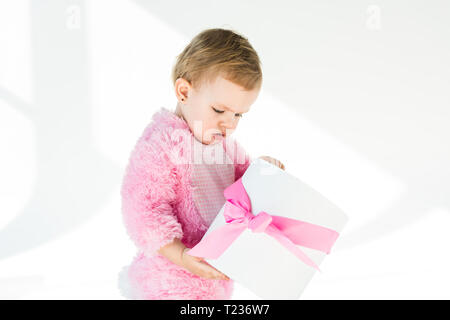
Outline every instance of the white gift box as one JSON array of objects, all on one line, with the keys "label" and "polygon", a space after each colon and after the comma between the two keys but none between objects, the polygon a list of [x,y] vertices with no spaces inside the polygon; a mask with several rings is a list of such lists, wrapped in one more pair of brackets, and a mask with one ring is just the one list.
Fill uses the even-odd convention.
[{"label": "white gift box", "polygon": [[[219,258],[205,260],[210,264],[263,299],[298,299],[317,270],[307,265],[272,237],[265,233],[252,232],[249,228],[242,233]],[[250,165],[242,177],[242,183],[250,199],[253,215],[257,214],[263,210],[269,214],[295,219],[322,226],[340,233],[348,219],[344,212],[322,195],[292,175],[262,159],[256,159]],[[297,245],[316,265],[320,265],[327,253]],[[204,236],[226,224],[223,214],[224,205]]]}]

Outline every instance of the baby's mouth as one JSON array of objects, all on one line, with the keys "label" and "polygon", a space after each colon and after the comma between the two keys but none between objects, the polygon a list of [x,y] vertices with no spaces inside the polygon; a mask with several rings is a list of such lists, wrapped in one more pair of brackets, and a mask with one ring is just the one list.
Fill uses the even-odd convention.
[{"label": "baby's mouth", "polygon": [[215,135],[214,133],[212,137],[215,139],[222,139],[225,137],[220,133],[216,133]]},{"label": "baby's mouth", "polygon": [[223,140],[225,138],[223,134],[221,133],[213,133],[212,135],[211,133],[210,139],[210,143],[212,143]]}]

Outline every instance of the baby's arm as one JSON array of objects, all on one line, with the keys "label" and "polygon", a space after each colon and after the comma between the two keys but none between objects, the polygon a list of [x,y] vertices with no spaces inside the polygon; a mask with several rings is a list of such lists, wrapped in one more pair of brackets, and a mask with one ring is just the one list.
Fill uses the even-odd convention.
[{"label": "baby's arm", "polygon": [[227,276],[216,269],[209,264],[202,258],[189,255],[185,251],[189,249],[177,238],[171,243],[166,245],[159,250],[161,254],[174,263],[184,268],[194,274],[208,279],[213,279],[230,280]]},{"label": "baby's arm", "polygon": [[181,241],[179,238],[175,238],[174,241],[166,245],[158,250],[158,252],[164,256],[169,260],[178,265],[181,266],[183,265],[182,259],[183,253],[186,248],[186,247]]},{"label": "baby's arm", "polygon": [[133,241],[148,257],[160,253],[172,262],[201,277],[212,279],[228,279],[227,277],[200,258],[194,257],[185,253],[186,247],[181,241],[183,234],[182,228],[173,212],[172,205],[176,199],[175,188],[176,178],[173,165],[168,161],[160,147],[158,141],[140,139],[132,153],[123,181],[121,192],[122,198],[122,208],[123,218],[128,234]]},{"label": "baby's arm", "polygon": [[155,255],[158,249],[170,243],[176,238],[182,239],[183,231],[181,226],[173,212],[172,205],[176,198],[175,189],[175,177],[171,163],[164,157],[164,153],[159,146],[160,142],[155,139],[148,139],[140,138],[131,155],[123,180],[121,191],[123,221],[130,237],[139,249],[149,256]]}]

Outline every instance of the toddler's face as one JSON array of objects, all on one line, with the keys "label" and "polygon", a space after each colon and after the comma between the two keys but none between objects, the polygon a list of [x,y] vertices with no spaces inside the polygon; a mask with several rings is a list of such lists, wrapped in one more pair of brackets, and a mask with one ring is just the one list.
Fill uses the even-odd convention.
[{"label": "toddler's face", "polygon": [[[250,110],[259,93],[259,88],[251,91],[247,91],[242,87],[235,84],[219,76],[213,82],[204,84],[199,90],[195,90],[188,81],[182,78],[177,79],[175,85],[175,89],[179,102],[176,113],[185,119],[196,139],[204,144],[209,144],[216,143],[232,133],[236,128],[242,115]],[[184,101],[180,100],[184,97]]]}]

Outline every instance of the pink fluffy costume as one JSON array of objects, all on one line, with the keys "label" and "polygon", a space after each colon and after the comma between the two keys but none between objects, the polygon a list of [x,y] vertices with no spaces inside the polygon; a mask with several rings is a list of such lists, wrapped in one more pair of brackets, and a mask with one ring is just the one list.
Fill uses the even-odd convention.
[{"label": "pink fluffy costume", "polygon": [[[119,275],[119,288],[124,296],[131,299],[230,299],[233,289],[233,280],[219,280],[202,278],[173,263],[156,251],[179,237],[185,246],[191,248],[199,242],[207,230],[214,217],[206,218],[204,212],[204,199],[197,202],[199,186],[194,183],[193,177],[199,177],[192,172],[198,164],[191,161],[180,161],[180,159],[192,159],[192,147],[196,140],[187,123],[169,110],[161,108],[153,117],[136,144],[130,156],[121,188],[123,221],[129,236],[139,249],[130,266],[124,266]],[[251,158],[235,140],[228,136],[219,143],[225,157],[231,161],[231,181],[224,178],[213,199],[218,199],[217,192],[223,193],[224,188],[241,177],[251,162]],[[215,212],[226,202],[223,197],[219,207],[215,207]],[[222,178],[221,170],[216,170],[216,176]],[[207,190],[212,190],[209,183]]]}]

